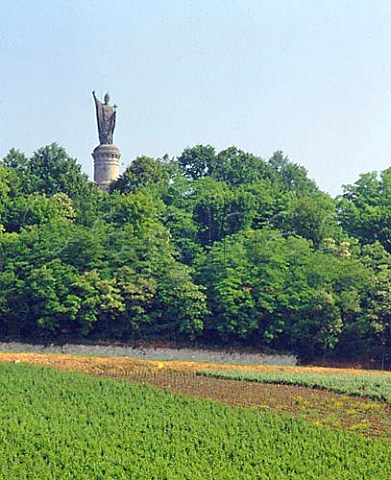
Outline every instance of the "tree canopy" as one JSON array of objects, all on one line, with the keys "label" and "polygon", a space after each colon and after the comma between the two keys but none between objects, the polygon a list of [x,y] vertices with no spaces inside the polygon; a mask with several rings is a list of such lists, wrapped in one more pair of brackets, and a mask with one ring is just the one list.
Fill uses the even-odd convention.
[{"label": "tree canopy", "polygon": [[185,149],[177,159],[138,156],[111,186],[109,192],[100,192],[82,172],[80,165],[55,143],[40,149],[29,158],[13,148],[0,164],[0,335],[44,338],[75,337],[129,340],[162,338],[182,342],[195,341],[294,352],[306,359],[324,355],[374,358],[385,363],[391,360],[391,168],[380,173],[365,173],[352,185],[345,186],[343,194],[335,200],[320,190],[302,166],[293,163],[280,151],[266,160],[233,147],[218,152],[208,144]]}]

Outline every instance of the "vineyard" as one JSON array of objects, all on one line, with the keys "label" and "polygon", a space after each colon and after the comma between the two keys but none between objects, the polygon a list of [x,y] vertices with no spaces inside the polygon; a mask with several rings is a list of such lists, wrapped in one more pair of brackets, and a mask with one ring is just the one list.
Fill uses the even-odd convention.
[{"label": "vineyard", "polygon": [[[386,433],[390,431],[390,410],[386,403],[298,386],[276,385],[209,377],[198,374],[202,369],[214,371],[217,366],[187,363],[134,361],[129,359],[86,358],[56,355],[1,354],[0,375],[0,478],[25,479],[59,478],[64,479],[203,479],[358,479],[388,480],[391,476],[391,445]],[[323,427],[320,419],[325,418],[331,408],[335,415],[349,419],[344,423]],[[258,373],[269,370],[279,372],[278,368],[258,366]],[[370,431],[356,427],[366,422],[372,425]],[[85,372],[71,372],[47,367],[48,365]],[[388,382],[391,376],[378,374]],[[28,361],[45,365],[26,365]]]}]

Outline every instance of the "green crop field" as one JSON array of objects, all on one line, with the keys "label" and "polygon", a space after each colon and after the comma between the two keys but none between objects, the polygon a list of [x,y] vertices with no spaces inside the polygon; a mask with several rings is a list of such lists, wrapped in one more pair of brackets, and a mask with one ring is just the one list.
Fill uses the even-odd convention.
[{"label": "green crop field", "polygon": [[200,375],[211,376],[215,378],[222,378],[252,381],[263,383],[306,386],[307,387],[326,389],[332,391],[349,395],[360,396],[377,400],[383,400],[391,405],[391,375],[378,374],[374,373],[362,374],[348,374],[340,373],[336,374],[325,373],[277,371],[249,371],[227,370],[209,370],[196,372]]},{"label": "green crop field", "polygon": [[22,364],[0,364],[0,479],[87,479],[184,480],[327,479],[356,479],[389,480],[391,476],[391,444],[384,441],[368,440],[352,434],[331,431],[267,413],[229,407],[216,402],[197,400],[158,390],[152,387]]}]

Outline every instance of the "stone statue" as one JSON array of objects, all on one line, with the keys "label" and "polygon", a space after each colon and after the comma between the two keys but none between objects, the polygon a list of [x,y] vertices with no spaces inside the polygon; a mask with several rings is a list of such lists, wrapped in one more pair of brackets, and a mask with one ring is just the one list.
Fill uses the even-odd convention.
[{"label": "stone statue", "polygon": [[108,93],[105,94],[104,99],[104,103],[100,102],[96,96],[95,91],[92,92],[95,102],[98,127],[99,139],[101,145],[113,144],[113,133],[115,128],[116,118],[116,105],[113,106],[109,105],[110,98]]},{"label": "stone statue", "polygon": [[109,104],[110,98],[107,92],[104,98],[104,104],[97,99],[95,92],[92,92],[95,102],[98,127],[99,139],[100,144],[93,150],[92,155],[94,159],[94,180],[96,185],[103,190],[108,190],[111,183],[119,177],[119,160],[121,156],[121,152],[113,143],[113,134],[116,122],[116,105],[110,106]]}]

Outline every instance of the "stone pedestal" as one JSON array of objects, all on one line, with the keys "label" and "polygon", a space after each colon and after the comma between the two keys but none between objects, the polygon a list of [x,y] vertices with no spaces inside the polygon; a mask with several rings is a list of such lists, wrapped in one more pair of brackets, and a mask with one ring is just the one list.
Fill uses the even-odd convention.
[{"label": "stone pedestal", "polygon": [[121,153],[115,145],[111,144],[101,144],[95,148],[92,154],[94,161],[94,183],[100,188],[104,190],[108,190],[110,183],[119,177],[119,161]]}]

